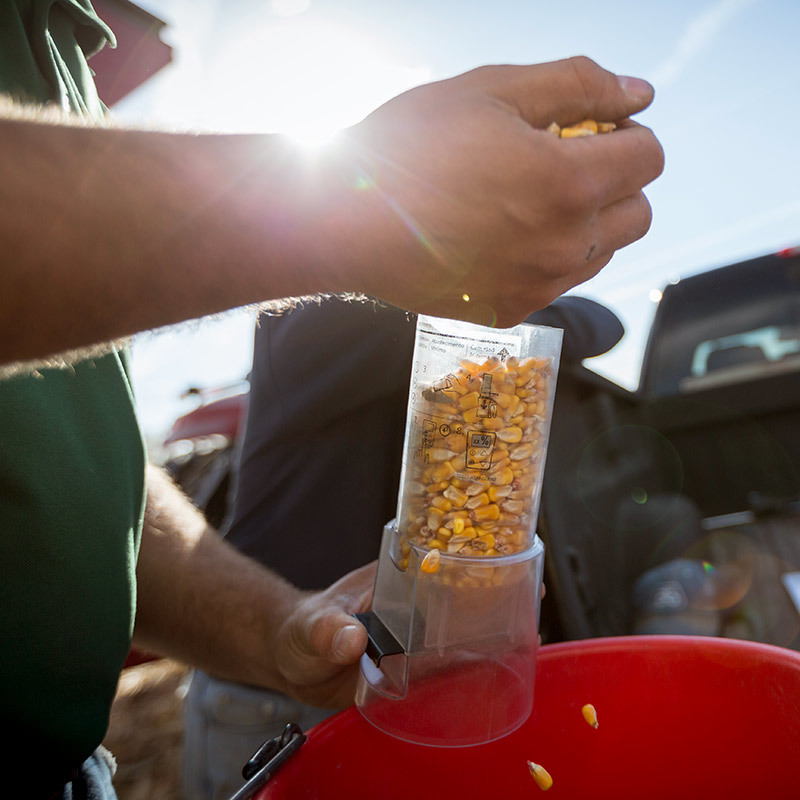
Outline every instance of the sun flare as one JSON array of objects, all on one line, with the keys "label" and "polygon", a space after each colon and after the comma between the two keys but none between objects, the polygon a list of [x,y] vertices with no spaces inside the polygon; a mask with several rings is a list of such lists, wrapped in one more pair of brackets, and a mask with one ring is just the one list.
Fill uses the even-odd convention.
[{"label": "sun flare", "polygon": [[304,144],[315,145],[328,141],[341,129],[357,122],[379,105],[398,93],[431,78],[427,67],[410,65],[381,41],[348,27],[307,19],[301,16],[264,25],[238,40],[235,48],[218,53],[216,77],[224,82],[225,92],[219,92],[225,105],[226,127],[241,130],[284,133]]}]

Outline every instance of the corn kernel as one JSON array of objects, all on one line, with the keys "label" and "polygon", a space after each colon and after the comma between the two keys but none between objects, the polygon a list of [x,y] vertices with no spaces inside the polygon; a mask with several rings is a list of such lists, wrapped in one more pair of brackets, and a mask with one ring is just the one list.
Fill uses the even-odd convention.
[{"label": "corn kernel", "polygon": [[465,505],[466,508],[471,510],[489,504],[488,492],[482,492],[469,498]]},{"label": "corn kernel", "polygon": [[452,505],[457,508],[463,507],[468,499],[468,495],[460,489],[454,486],[448,486],[443,493],[443,497],[450,501]]},{"label": "corn kernel", "polygon": [[553,779],[544,767],[531,761],[527,761],[529,772],[541,790],[545,791],[549,790],[553,784]]},{"label": "corn kernel", "polygon": [[444,448],[430,448],[428,451],[428,455],[432,461],[439,462],[449,461],[456,453]]},{"label": "corn kernel", "polygon": [[500,509],[497,504],[489,503],[491,504],[479,506],[470,512],[470,518],[475,521],[496,520],[500,518]]},{"label": "corn kernel", "polygon": [[581,710],[584,719],[590,726],[596,729],[599,727],[596,710],[592,704],[585,704]]},{"label": "corn kernel", "polygon": [[524,443],[519,445],[510,451],[510,457],[512,461],[522,461],[530,458],[533,452],[533,448],[531,443]]},{"label": "corn kernel", "polygon": [[501,499],[506,498],[512,493],[512,485],[500,486],[492,485],[488,490],[487,494],[491,502],[496,502]]},{"label": "corn kernel", "polygon": [[451,501],[445,497],[436,495],[431,500],[431,505],[445,512],[447,512],[451,510],[453,506]]},{"label": "corn kernel", "polygon": [[432,482],[438,483],[447,480],[455,474],[455,471],[449,461],[445,461],[438,464],[430,471],[429,476]]},{"label": "corn kernel", "polygon": [[494,548],[495,544],[495,538],[493,534],[489,533],[480,536],[472,542],[472,546],[477,549],[486,551]]},{"label": "corn kernel", "polygon": [[465,522],[463,517],[456,517],[453,521],[453,529],[452,531],[454,535],[458,535],[462,533],[466,527]]},{"label": "corn kernel", "polygon": [[420,565],[421,571],[427,573],[434,573],[439,569],[440,561],[439,549],[431,549],[423,559]]},{"label": "corn kernel", "polygon": [[496,436],[502,441],[508,443],[518,443],[522,439],[523,433],[522,429],[517,426],[511,426],[498,431]]},{"label": "corn kernel", "polygon": [[514,474],[510,467],[505,467],[500,473],[497,479],[497,483],[500,485],[507,485],[512,483],[514,479]]},{"label": "corn kernel", "polygon": [[480,401],[480,396],[477,390],[459,397],[459,405],[462,411],[466,411],[477,407]]}]

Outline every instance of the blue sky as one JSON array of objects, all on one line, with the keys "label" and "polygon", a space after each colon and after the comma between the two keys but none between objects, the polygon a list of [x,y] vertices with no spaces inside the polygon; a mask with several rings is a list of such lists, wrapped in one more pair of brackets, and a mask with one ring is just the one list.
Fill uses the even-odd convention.
[{"label": "blue sky", "polygon": [[[800,244],[800,65],[797,57],[800,8],[798,0],[607,0],[603,3],[571,0],[460,0],[139,0],[140,4],[169,23],[164,39],[175,48],[175,62],[116,107],[119,118],[158,125],[221,130],[283,130],[306,134],[355,122],[385,99],[420,82],[443,78],[485,63],[534,63],[585,53],[610,70],[646,78],[656,86],[656,102],[638,119],[654,129],[666,150],[666,172],[647,191],[655,215],[650,234],[619,253],[599,276],[574,291],[609,305],[622,319],[627,335],[612,353],[590,363],[592,367],[632,389],[638,381],[638,368],[659,290],[672,280],[725,263]],[[156,436],[184,409],[178,394],[190,384],[220,385],[245,376],[250,360],[251,319],[236,313],[142,338],[134,348],[134,374],[145,432]]]}]

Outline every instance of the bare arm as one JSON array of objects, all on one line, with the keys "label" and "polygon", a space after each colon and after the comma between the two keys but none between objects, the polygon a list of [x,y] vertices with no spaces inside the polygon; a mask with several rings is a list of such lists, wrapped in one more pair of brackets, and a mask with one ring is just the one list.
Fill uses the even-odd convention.
[{"label": "bare arm", "polygon": [[161,470],[148,469],[148,497],[145,525],[137,568],[138,598],[134,643],[144,649],[183,660],[221,677],[280,690],[316,705],[335,708],[352,703],[357,662],[366,645],[366,631],[350,614],[368,608],[374,579],[373,565],[355,571],[321,593],[301,592],[274,573],[236,551],[207,526],[204,519]]},{"label": "bare arm", "polygon": [[[653,90],[643,82],[622,81],[585,58],[527,67],[487,67],[412,90],[387,103],[349,131],[324,158],[306,159],[278,136],[189,135],[66,126],[0,115],[0,239],[4,248],[4,291],[0,299],[0,363],[34,358],[241,305],[320,291],[361,291],[415,311],[511,325],[603,268],[616,250],[645,234],[652,214],[641,189],[661,172],[664,156],[652,132],[625,119],[649,105]],[[542,132],[549,123],[570,124],[586,117],[623,122],[613,135],[561,141]]]}]

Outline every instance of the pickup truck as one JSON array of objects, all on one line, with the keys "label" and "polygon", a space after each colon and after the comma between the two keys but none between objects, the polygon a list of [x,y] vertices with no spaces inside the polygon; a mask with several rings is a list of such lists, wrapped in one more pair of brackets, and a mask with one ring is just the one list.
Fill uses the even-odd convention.
[{"label": "pickup truck", "polygon": [[749,639],[800,649],[800,614],[792,599],[800,569],[800,252],[798,248],[729,265],[688,277],[664,289],[649,335],[637,391],[630,392],[579,364],[561,366],[543,489],[540,534],[546,542],[548,599],[543,608],[546,641],[638,633],[699,633]]},{"label": "pickup truck", "polygon": [[[632,392],[590,370],[584,363],[561,360],[540,511],[539,532],[546,545],[546,597],[542,609],[543,642],[640,633],[697,633],[755,640],[800,649],[800,613],[791,598],[800,593],[800,248],[732,264],[688,277],[664,289],[648,338],[638,389]],[[224,519],[232,453],[248,398],[244,392],[205,404],[176,422],[169,442],[192,440],[195,444],[168,465],[186,491],[217,525]]]}]

